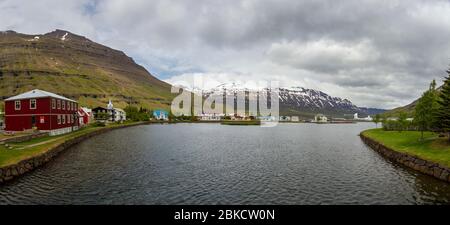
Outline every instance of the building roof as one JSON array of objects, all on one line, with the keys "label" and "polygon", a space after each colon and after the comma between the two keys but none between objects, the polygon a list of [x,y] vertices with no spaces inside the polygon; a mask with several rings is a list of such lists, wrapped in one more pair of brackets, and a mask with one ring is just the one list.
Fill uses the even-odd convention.
[{"label": "building roof", "polygon": [[86,107],[81,107],[80,110],[81,108],[84,112],[88,113],[91,113],[92,111],[92,109]]},{"label": "building roof", "polygon": [[97,107],[93,109],[92,110],[92,111],[105,110],[106,112],[107,109],[103,107]]},{"label": "building roof", "polygon": [[118,111],[124,113],[126,112],[122,109],[118,108],[114,108],[115,111]]},{"label": "building roof", "polygon": [[92,113],[92,110],[84,107],[82,107],[78,109],[78,113],[80,114],[84,114],[88,115]]},{"label": "building roof", "polygon": [[53,93],[52,93],[44,91],[37,89],[34,90],[20,94],[16,96],[11,97],[5,100],[6,101],[18,100],[35,98],[39,98],[50,97],[68,101],[75,102],[77,102],[73,100]]}]

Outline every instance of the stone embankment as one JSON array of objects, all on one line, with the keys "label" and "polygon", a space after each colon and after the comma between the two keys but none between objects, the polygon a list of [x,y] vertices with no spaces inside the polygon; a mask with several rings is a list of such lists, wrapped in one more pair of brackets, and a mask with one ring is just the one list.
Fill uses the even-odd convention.
[{"label": "stone embankment", "polygon": [[396,162],[415,170],[434,177],[441,180],[445,181],[450,182],[450,168],[444,166],[433,162],[418,158],[418,157],[396,151],[364,135],[364,133],[361,133],[360,136],[364,143],[373,149],[389,159]]},{"label": "stone embankment", "polygon": [[140,123],[138,124],[133,124],[121,126],[105,128],[88,133],[68,140],[48,150],[41,154],[21,161],[15,164],[6,166],[4,167],[0,167],[0,184],[4,182],[9,181],[20,176],[37,168],[43,165],[48,162],[60,153],[65,150],[93,136],[108,132],[109,131],[117,129],[129,127],[146,124],[147,123]]}]

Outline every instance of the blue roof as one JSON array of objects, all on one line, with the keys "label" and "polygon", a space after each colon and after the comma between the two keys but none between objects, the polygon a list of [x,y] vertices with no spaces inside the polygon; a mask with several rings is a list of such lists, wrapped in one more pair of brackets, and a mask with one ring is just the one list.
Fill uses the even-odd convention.
[{"label": "blue roof", "polygon": [[168,115],[168,112],[164,110],[154,110],[153,113],[153,115],[162,115],[160,114]]}]

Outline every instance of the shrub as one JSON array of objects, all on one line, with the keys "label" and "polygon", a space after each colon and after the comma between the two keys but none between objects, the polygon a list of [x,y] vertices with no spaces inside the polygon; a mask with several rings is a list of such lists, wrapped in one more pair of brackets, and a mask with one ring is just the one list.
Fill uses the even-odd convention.
[{"label": "shrub", "polygon": [[97,122],[93,123],[93,126],[96,127],[104,127],[107,125],[105,123],[100,121],[95,121]]}]

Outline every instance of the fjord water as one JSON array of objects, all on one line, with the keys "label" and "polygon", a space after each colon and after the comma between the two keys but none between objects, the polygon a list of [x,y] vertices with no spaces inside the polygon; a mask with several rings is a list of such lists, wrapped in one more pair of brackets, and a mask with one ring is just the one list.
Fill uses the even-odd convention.
[{"label": "fjord water", "polygon": [[282,124],[273,128],[264,128],[253,126],[223,126],[216,124],[147,125],[113,131],[92,138],[69,149],[47,165],[21,178],[0,187],[0,204],[437,204],[450,202],[450,185],[400,166],[387,160],[364,145],[358,136],[361,131],[375,126],[371,123],[341,125],[295,124]]}]

